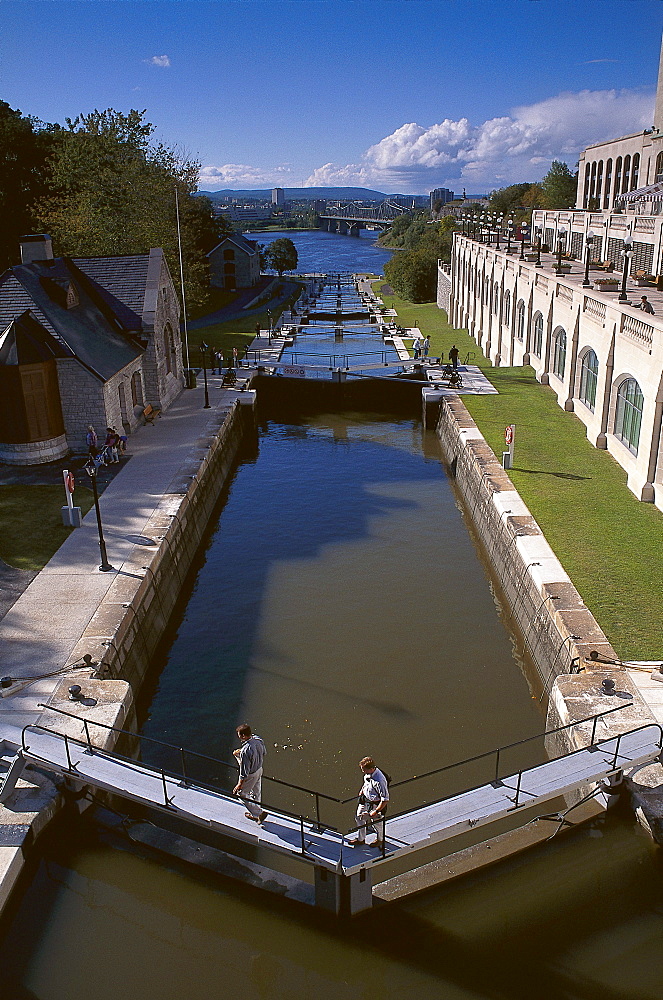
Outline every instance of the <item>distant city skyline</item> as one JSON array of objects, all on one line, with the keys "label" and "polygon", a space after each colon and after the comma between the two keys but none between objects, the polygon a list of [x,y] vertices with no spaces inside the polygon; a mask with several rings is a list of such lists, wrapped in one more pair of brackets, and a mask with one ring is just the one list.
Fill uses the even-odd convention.
[{"label": "distant city skyline", "polygon": [[201,160],[201,189],[348,186],[424,195],[438,187],[477,192],[543,177],[553,159],[563,159],[573,168],[585,145],[651,127],[663,24],[661,0],[395,0],[1,0],[3,27],[0,39],[0,99],[38,120],[60,122],[97,108],[144,109],[157,128],[156,138]]}]

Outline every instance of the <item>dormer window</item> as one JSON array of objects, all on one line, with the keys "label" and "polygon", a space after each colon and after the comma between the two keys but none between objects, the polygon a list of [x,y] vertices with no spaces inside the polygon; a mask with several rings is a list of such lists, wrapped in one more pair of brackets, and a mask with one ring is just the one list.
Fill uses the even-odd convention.
[{"label": "dormer window", "polygon": [[80,300],[79,297],[78,292],[73,282],[69,282],[66,292],[66,308],[69,309],[79,305]]},{"label": "dormer window", "polygon": [[49,277],[41,279],[42,283],[47,290],[50,297],[61,306],[66,309],[70,309],[79,305],[80,301],[78,291],[72,280],[68,277]]}]

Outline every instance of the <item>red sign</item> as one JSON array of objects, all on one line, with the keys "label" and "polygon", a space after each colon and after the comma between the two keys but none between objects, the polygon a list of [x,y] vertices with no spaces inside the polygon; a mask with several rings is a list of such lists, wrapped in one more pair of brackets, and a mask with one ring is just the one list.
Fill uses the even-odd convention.
[{"label": "red sign", "polygon": [[75,488],[75,481],[74,474],[70,472],[66,477],[66,486],[69,492],[69,493],[73,493]]},{"label": "red sign", "polygon": [[507,445],[512,445],[514,433],[512,425],[507,425],[505,429],[505,440]]}]

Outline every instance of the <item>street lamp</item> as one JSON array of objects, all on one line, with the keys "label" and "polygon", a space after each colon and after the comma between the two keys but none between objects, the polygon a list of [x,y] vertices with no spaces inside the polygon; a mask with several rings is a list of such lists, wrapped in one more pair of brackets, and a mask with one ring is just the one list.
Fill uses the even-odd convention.
[{"label": "street lamp", "polygon": [[98,569],[103,572],[114,571],[114,567],[108,561],[102,525],[99,503],[99,499],[97,485],[97,467],[92,456],[91,456],[84,467],[91,480],[98,529],[101,563]]},{"label": "street lamp", "polygon": [[542,266],[541,257],[542,233],[542,229],[537,227],[535,230],[536,242],[536,255],[535,266],[538,267]]},{"label": "street lamp", "polygon": [[524,262],[525,258],[524,249],[526,240],[528,235],[528,225],[525,223],[521,223],[520,229],[521,237],[521,245],[520,260]]},{"label": "street lamp", "polygon": [[562,257],[563,249],[566,243],[566,228],[562,226],[558,228],[557,239],[557,257],[556,272],[559,276],[562,272]]},{"label": "street lamp", "polygon": [[513,218],[514,217],[510,216],[507,223],[507,247],[506,251],[508,255],[511,251],[510,243],[514,233],[514,223]]},{"label": "street lamp", "polygon": [[501,215],[496,218],[496,226],[497,236],[496,249],[500,251],[500,238],[501,228],[503,220],[503,216]]},{"label": "street lamp", "polygon": [[208,388],[206,358],[208,346],[203,340],[200,345],[200,349],[202,357],[204,380],[204,389],[205,397],[204,408],[210,408]]},{"label": "street lamp", "polygon": [[585,271],[583,283],[583,287],[589,287],[590,283],[589,276],[589,272],[591,256],[591,252],[594,241],[594,234],[591,230],[587,232],[585,243],[586,256],[585,265]]},{"label": "street lamp", "polygon": [[630,259],[633,253],[632,246],[632,238],[630,234],[624,240],[622,253],[624,258],[624,265],[623,269],[621,290],[617,301],[623,302],[628,300],[626,292],[626,286],[629,269]]},{"label": "street lamp", "polygon": [[270,344],[271,342],[273,331],[273,323],[271,310],[268,309],[267,311],[269,331],[268,339]]}]

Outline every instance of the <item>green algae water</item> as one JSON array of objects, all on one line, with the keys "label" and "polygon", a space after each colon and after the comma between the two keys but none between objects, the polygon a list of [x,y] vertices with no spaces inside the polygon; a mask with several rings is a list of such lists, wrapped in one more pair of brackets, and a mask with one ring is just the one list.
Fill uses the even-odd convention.
[{"label": "green algae water", "polygon": [[[154,681],[142,700],[142,733],[227,760],[237,722],[248,719],[269,744],[268,772],[339,796],[356,790],[358,758],[371,752],[397,779],[540,732],[544,724],[513,640],[505,626],[440,460],[437,442],[417,421],[369,414],[322,414],[262,424],[257,452],[238,466],[195,576],[154,670]],[[495,867],[345,922],[203,871],[145,857],[127,838],[125,851],[114,848],[84,822],[60,823],[43,842],[24,895],[5,927],[1,950],[4,996],[44,1000],[206,998],[365,1000],[516,998],[658,1000],[663,994],[663,889],[658,851],[632,820],[609,817]],[[407,791],[395,790],[395,809],[408,807]]]}]

